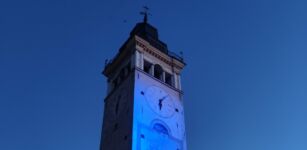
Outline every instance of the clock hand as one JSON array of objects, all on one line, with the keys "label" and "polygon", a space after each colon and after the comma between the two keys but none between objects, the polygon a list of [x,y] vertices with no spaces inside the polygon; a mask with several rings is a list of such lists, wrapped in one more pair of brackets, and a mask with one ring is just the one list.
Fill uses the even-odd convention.
[{"label": "clock hand", "polygon": [[163,105],[162,102],[164,100],[159,99],[159,105],[158,103],[159,106],[160,111],[161,110]]},{"label": "clock hand", "polygon": [[162,105],[163,100],[168,96],[165,96],[160,99],[159,100],[159,105],[158,103],[159,107],[159,108],[161,111],[163,104]]},{"label": "clock hand", "polygon": [[163,105],[162,101],[163,103],[163,99],[164,101],[166,97],[167,99],[168,95],[165,96],[160,99],[159,100],[159,104],[158,104],[161,111]]},{"label": "clock hand", "polygon": [[158,100],[164,101],[163,100],[168,97],[167,95],[165,96]]},{"label": "clock hand", "polygon": [[160,99],[159,100],[159,105],[158,103],[159,107],[160,111],[161,110],[163,105],[162,101],[163,103],[163,99],[164,101],[166,97],[167,99],[168,95],[167,95],[165,96]]}]

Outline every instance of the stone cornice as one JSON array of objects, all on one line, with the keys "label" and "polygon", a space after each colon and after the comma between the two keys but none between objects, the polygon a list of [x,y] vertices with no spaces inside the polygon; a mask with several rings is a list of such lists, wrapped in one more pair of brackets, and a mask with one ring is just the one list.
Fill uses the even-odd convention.
[{"label": "stone cornice", "polygon": [[179,61],[173,57],[161,51],[150,45],[150,43],[143,39],[137,36],[135,36],[135,40],[136,46],[142,48],[138,50],[142,50],[150,54],[158,59],[171,66],[173,66],[179,71],[178,73],[184,68],[185,64]]},{"label": "stone cornice", "polygon": [[167,64],[173,67],[176,71],[178,74],[183,69],[185,65],[184,63],[165,53],[157,49],[151,45],[150,44],[150,43],[140,37],[136,35],[133,37],[128,39],[123,46],[119,51],[116,56],[111,60],[113,61],[108,62],[105,67],[103,73],[104,75],[109,76],[110,73],[120,65],[122,61],[127,55],[131,54],[134,49],[133,48],[134,46],[137,50],[142,51],[144,51],[148,53]]}]

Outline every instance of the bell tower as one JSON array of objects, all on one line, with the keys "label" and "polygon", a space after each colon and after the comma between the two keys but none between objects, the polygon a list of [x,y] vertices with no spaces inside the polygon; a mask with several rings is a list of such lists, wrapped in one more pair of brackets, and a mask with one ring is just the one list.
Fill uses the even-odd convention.
[{"label": "bell tower", "polygon": [[186,138],[184,118],[183,99],[182,100],[183,92],[181,86],[181,81],[180,74],[185,65],[183,59],[170,51],[165,43],[159,40],[158,32],[156,28],[151,25],[147,22],[147,10],[144,14],[144,21],[136,24],[127,40],[122,46],[116,56],[111,61],[107,61],[103,73],[107,77],[108,87],[107,94],[105,101],[103,124],[100,150],[186,150]]}]

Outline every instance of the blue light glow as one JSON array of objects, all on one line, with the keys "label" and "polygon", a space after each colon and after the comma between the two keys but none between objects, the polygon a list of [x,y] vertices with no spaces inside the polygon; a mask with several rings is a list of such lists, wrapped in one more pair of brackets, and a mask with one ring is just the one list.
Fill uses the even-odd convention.
[{"label": "blue light glow", "polygon": [[186,144],[185,137],[180,136],[182,135],[178,127],[179,122],[184,126],[183,119],[183,115],[180,113],[176,113],[172,116],[166,117],[155,112],[151,109],[152,105],[146,98],[146,90],[148,87],[155,86],[160,87],[164,90],[171,96],[173,100],[178,100],[178,95],[175,90],[168,89],[158,82],[140,72],[136,71],[135,78],[134,101],[134,110],[132,143],[132,149],[135,150],[186,150]]}]

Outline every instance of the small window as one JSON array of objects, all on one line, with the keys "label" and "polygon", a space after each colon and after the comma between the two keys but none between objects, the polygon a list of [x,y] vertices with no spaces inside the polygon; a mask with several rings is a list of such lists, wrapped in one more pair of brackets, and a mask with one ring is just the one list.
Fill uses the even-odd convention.
[{"label": "small window", "polygon": [[131,62],[129,62],[125,67],[125,76],[126,76],[130,73],[131,69]]},{"label": "small window", "polygon": [[118,115],[119,107],[121,96],[122,95],[119,95],[116,102],[115,110],[115,114]]},{"label": "small window", "polygon": [[165,83],[171,86],[173,86],[173,76],[170,74],[166,72],[165,73]]},{"label": "small window", "polygon": [[117,77],[114,81],[113,79],[113,88],[116,88],[118,85],[118,80]]},{"label": "small window", "polygon": [[154,77],[160,80],[163,80],[163,70],[161,66],[157,64],[154,66]]},{"label": "small window", "polygon": [[151,70],[152,64],[149,62],[145,60],[144,61],[144,65],[143,69],[146,73],[151,74]]}]

